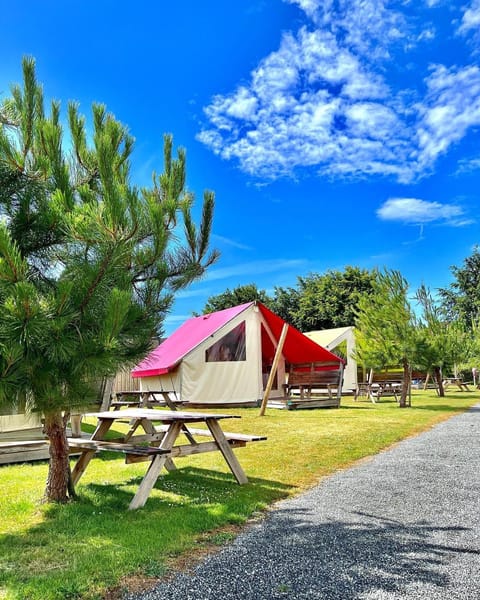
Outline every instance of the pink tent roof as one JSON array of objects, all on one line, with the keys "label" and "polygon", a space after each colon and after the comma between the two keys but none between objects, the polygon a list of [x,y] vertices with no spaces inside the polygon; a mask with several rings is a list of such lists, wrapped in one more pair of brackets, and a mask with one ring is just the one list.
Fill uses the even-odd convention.
[{"label": "pink tent roof", "polygon": [[[132,372],[132,377],[146,377],[165,374],[174,369],[186,355],[221,327],[254,304],[254,302],[250,302],[235,307],[189,319],[182,324],[175,332],[148,355]],[[289,326],[282,353],[287,361],[291,363],[322,362],[333,365],[344,361],[339,357],[322,347],[293,327]],[[285,322],[282,318],[275,314],[262,304],[256,302],[274,337],[278,340]]]},{"label": "pink tent roof", "polygon": [[189,319],[183,323],[180,327],[146,357],[132,372],[132,377],[145,377],[164,374],[175,368],[187,354],[221,327],[227,323],[253,303],[247,303],[235,307]]}]

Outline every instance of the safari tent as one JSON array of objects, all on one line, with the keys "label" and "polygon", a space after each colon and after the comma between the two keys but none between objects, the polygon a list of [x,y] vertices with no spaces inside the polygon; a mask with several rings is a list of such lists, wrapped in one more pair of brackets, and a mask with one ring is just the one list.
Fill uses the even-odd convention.
[{"label": "safari tent", "polygon": [[[305,335],[318,344],[333,352],[337,349],[337,352],[347,361],[344,369],[342,393],[350,393],[356,391],[358,380],[358,375],[357,362],[354,357],[355,345],[354,326],[343,327],[330,329],[306,332]],[[339,351],[343,346],[343,352]]]},{"label": "safari tent", "polygon": [[[310,363],[322,363],[329,365],[343,363],[340,358],[284,322],[281,318],[259,302],[251,302],[228,309],[189,319],[144,359],[132,372],[132,377],[140,379],[140,390],[173,390],[182,402],[199,405],[257,405],[262,399],[280,338],[283,343],[270,395],[271,399],[283,397],[283,389],[289,364]],[[286,337],[281,334],[286,330]]]}]

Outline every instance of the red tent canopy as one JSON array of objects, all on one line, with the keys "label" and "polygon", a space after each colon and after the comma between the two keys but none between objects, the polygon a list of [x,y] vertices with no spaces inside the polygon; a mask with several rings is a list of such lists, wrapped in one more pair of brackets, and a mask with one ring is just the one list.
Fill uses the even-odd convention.
[{"label": "red tent canopy", "polygon": [[[291,364],[308,363],[326,363],[325,368],[331,367],[336,368],[339,364],[345,362],[341,358],[319,345],[299,331],[293,327],[289,326],[282,352],[287,362]],[[280,337],[285,321],[262,304],[257,302],[257,304],[277,342]]]}]

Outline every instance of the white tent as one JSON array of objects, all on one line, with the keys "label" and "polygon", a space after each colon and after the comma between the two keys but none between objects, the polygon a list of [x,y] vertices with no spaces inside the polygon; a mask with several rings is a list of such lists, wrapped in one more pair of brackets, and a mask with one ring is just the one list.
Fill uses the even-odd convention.
[{"label": "white tent", "polygon": [[[285,322],[260,303],[252,302],[188,320],[145,358],[132,372],[132,376],[140,378],[140,389],[153,391],[166,390],[175,392],[179,400],[193,404],[206,405],[215,404],[240,405],[257,404],[262,398],[278,344]],[[342,360],[289,325],[270,396],[273,400],[283,396],[283,385],[286,380],[286,364],[315,362],[327,365],[338,365]]]},{"label": "white tent", "polygon": [[354,357],[355,341],[354,326],[343,327],[323,330],[306,332],[305,335],[320,345],[333,352],[342,342],[346,342],[346,363],[344,373],[344,381],[342,389],[342,393],[353,392],[357,388],[358,378],[357,362]]}]

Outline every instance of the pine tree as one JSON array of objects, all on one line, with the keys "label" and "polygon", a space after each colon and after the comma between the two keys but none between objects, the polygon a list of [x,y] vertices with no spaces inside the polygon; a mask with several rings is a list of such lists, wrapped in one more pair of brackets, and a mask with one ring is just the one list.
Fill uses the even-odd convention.
[{"label": "pine tree", "polygon": [[87,136],[86,120],[72,101],[68,106],[68,139],[62,128],[60,104],[54,101],[46,115],[41,86],[37,83],[33,58],[23,59],[23,85],[12,86],[11,95],[0,108],[0,402],[25,406],[44,415],[45,431],[50,441],[50,465],[45,494],[46,500],[65,502],[74,492],[69,487],[69,465],[66,426],[71,410],[88,406],[95,397],[98,378],[114,374],[120,365],[132,364],[145,354],[153,336],[161,331],[162,322],[173,301],[175,293],[203,275],[206,268],[217,259],[217,251],[208,251],[214,206],[214,193],[204,192],[202,217],[198,228],[192,219],[193,196],[186,188],[186,155],[182,149],[172,158],[172,136],[164,137],[164,172],[153,175],[152,187],[140,189],[130,183],[130,158],[134,143],[126,128],[99,104],[92,105],[92,139]]},{"label": "pine tree", "polygon": [[382,273],[377,272],[373,287],[373,292],[360,298],[356,312],[356,328],[357,358],[369,368],[384,368],[390,366],[402,365],[403,371],[403,379],[404,383],[399,403],[400,407],[407,407],[407,395],[410,383],[410,374],[412,365],[416,359],[418,350],[418,331],[414,314],[408,300],[408,283],[398,271],[386,270]]}]

